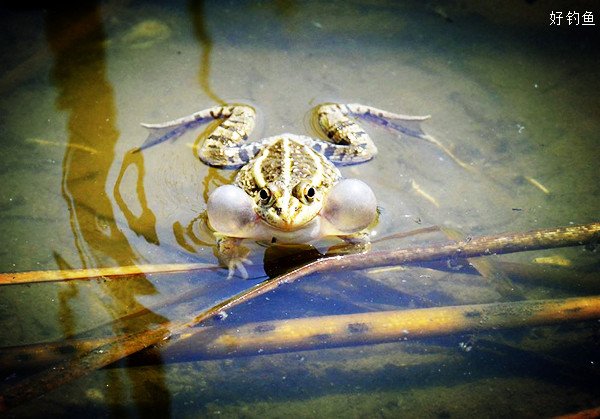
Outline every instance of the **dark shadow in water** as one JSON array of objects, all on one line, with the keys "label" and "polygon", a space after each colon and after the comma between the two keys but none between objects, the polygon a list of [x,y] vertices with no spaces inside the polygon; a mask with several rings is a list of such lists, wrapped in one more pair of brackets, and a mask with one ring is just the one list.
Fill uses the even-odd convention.
[{"label": "dark shadow in water", "polygon": [[206,29],[205,20],[204,0],[190,0],[188,7],[194,28],[194,33],[202,49],[199,74],[199,82],[202,89],[206,95],[219,104],[225,104],[226,102],[215,93],[210,85],[210,71],[211,69],[210,62],[212,50],[212,40]]},{"label": "dark shadow in water", "polygon": [[[46,16],[46,35],[54,60],[52,79],[58,92],[58,108],[67,112],[69,137],[63,163],[62,193],[69,209],[73,237],[79,253],[83,267],[92,267],[136,264],[136,256],[115,223],[111,202],[106,190],[108,173],[114,159],[114,148],[119,136],[115,123],[116,113],[112,88],[107,79],[104,47],[106,40],[102,25],[100,5],[87,2],[80,6],[49,10]],[[115,414],[124,413],[113,406],[120,406],[129,396],[136,402],[139,415],[143,417],[155,416],[166,417],[170,414],[170,395],[164,383],[162,367],[157,367],[152,389],[146,388],[145,381],[137,383],[127,369],[114,371],[107,374],[109,378],[107,400]],[[114,315],[127,310],[136,311],[142,308],[135,298],[140,295],[157,293],[152,284],[143,276],[134,281],[102,282],[98,284],[102,293],[106,311]],[[94,317],[95,313],[73,312],[71,305],[78,292],[70,287],[61,293],[59,300],[61,304],[60,313],[68,319],[86,315]],[[164,317],[154,314],[149,316],[142,327],[146,328],[165,321]],[[68,321],[63,324],[65,337],[74,334],[74,321]],[[141,402],[148,391],[153,391],[153,405]],[[143,164],[137,161],[138,169]]]}]

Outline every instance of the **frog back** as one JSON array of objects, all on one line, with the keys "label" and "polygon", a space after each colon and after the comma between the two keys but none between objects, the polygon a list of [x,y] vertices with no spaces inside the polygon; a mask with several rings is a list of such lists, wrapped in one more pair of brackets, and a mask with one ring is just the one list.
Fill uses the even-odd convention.
[{"label": "frog back", "polygon": [[275,182],[285,189],[290,190],[302,182],[307,182],[319,191],[321,195],[326,195],[327,191],[342,177],[338,168],[323,155],[315,151],[303,142],[301,137],[290,134],[284,134],[272,138],[264,142],[265,146],[243,167],[239,170],[234,183],[241,188],[251,197],[256,197],[261,188],[268,184]]}]

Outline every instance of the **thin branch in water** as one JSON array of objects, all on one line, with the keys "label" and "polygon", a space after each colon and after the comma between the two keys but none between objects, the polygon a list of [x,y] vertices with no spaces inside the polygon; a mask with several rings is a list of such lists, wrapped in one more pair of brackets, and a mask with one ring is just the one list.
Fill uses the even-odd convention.
[{"label": "thin branch in water", "polygon": [[190,264],[172,264],[138,265],[100,268],[35,271],[8,273],[0,273],[0,285],[10,285],[43,282],[51,282],[75,280],[88,280],[98,278],[108,278],[129,277],[144,274],[175,273],[176,272],[189,272],[197,270],[212,269],[219,268],[215,265],[202,263],[192,263]]},{"label": "thin branch in water", "polygon": [[[600,317],[600,296],[560,299],[495,303],[372,312],[278,320],[237,325],[232,328],[207,327],[197,328],[177,339],[172,339],[157,349],[163,355],[158,359],[173,359],[200,360],[284,352],[354,345],[362,345],[409,340],[460,333],[546,325],[594,319]],[[45,365],[62,360],[65,352],[74,353],[88,351],[111,342],[110,338],[100,339],[81,339],[11,348],[0,352],[0,368],[8,370],[18,363],[21,368]],[[154,348],[148,355],[152,359]]]},{"label": "thin branch in water", "polygon": [[216,336],[209,331],[207,336],[203,328],[175,341],[171,340],[163,346],[167,357],[196,354],[196,358],[215,358],[285,352],[329,347],[390,342],[468,332],[536,326],[600,318],[600,296],[562,299],[509,302],[360,313],[352,314],[301,318],[245,324],[226,330],[215,330]]}]

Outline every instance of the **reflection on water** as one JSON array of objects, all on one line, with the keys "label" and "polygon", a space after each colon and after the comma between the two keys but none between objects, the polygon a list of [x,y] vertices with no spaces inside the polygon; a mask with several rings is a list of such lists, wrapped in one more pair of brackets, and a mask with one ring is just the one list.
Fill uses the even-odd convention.
[{"label": "reflection on water", "polygon": [[194,33],[202,50],[200,62],[199,79],[199,84],[208,97],[218,104],[225,104],[226,102],[215,93],[210,85],[211,58],[212,50],[212,41],[206,27],[206,19],[204,7],[204,0],[189,0],[189,8],[190,16],[192,20],[194,28]]},{"label": "reflection on water", "polygon": [[[398,136],[382,127],[365,125],[381,152],[372,162],[342,169],[345,176],[364,179],[373,189],[382,208],[379,236],[440,224],[463,236],[596,221],[600,204],[597,187],[598,133],[597,35],[580,27],[548,28],[544,3],[512,3],[497,14],[480,5],[397,2],[191,2],[111,3],[58,11],[10,11],[0,17],[0,55],[9,70],[1,74],[0,233],[6,242],[0,253],[2,272],[196,261],[215,264],[214,243],[200,231],[206,199],[216,187],[231,182],[236,172],[205,167],[197,158],[198,145],[218,121],[142,152],[134,152],[148,134],[138,123],[167,121],[225,101],[250,103],[257,108],[260,119],[251,139],[287,132],[314,135],[304,117],[317,103],[331,101],[363,103],[406,114],[433,114],[422,127],[475,169],[467,172],[430,144]],[[160,350],[152,351],[153,358],[129,359],[22,407],[21,414],[62,413],[63,407],[77,414],[167,416],[331,416],[438,417],[532,415],[550,416],[600,404],[597,394],[597,323],[460,336],[442,339],[198,362],[191,347],[185,359],[162,359]],[[103,337],[147,329],[167,321],[179,321],[257,282],[225,279],[223,268],[191,273],[2,288],[0,295],[0,338],[5,346],[55,342],[67,337]],[[429,306],[494,302],[502,299],[497,289],[474,274],[458,271],[453,263],[436,268],[383,269],[323,275],[275,291],[226,314],[220,323],[234,331],[237,324],[264,320]],[[500,278],[509,275],[526,298],[543,299],[597,292],[580,278],[598,278],[597,254],[579,248],[507,257],[478,268]],[[276,275],[280,261],[314,259],[319,253],[308,246],[299,253],[253,245],[253,276]],[[374,244],[375,248],[403,246],[443,239],[440,234]],[[537,261],[570,261],[570,268],[550,267],[532,262]],[[210,321],[210,333],[217,335],[220,322]],[[528,276],[539,279],[536,284],[519,281]],[[551,275],[561,286],[546,286]]]},{"label": "reflection on water", "polygon": [[[156,231],[156,218],[152,211],[148,206],[143,183],[145,172],[144,168],[143,155],[134,151],[126,152],[116,183],[113,190],[115,201],[127,220],[129,228],[133,231],[142,236],[150,243],[159,245],[159,242]],[[131,169],[131,167],[135,168],[137,181],[135,189],[137,201],[140,205],[140,213],[137,217],[124,200],[119,187],[122,183],[123,177],[126,171]]]},{"label": "reflection on water", "polygon": [[[115,158],[114,145],[118,140],[119,133],[115,126],[116,118],[113,90],[107,80],[104,45],[105,37],[102,25],[99,4],[90,3],[86,8],[75,10],[49,11],[46,16],[46,32],[54,59],[52,78],[59,93],[56,103],[68,114],[68,143],[84,147],[67,147],[63,161],[62,191],[69,209],[71,227],[83,268],[115,265],[124,266],[135,264],[137,258],[115,223],[111,202],[107,193],[107,174]],[[139,277],[128,287],[122,287],[119,283],[101,282],[97,291],[107,311],[113,315],[125,311],[138,311],[142,308],[135,297],[155,293],[153,284]],[[78,283],[70,283],[59,291],[61,323],[65,337],[72,337],[76,332],[75,322],[77,316],[87,315],[81,312],[74,314],[70,311],[71,299],[78,297]],[[114,370],[107,374],[109,392],[108,401],[118,404],[125,399],[129,388],[134,391],[133,400],[138,400],[137,392],[145,393],[142,383],[124,382],[119,371]],[[154,386],[156,404],[149,409],[144,403],[139,406],[141,415],[153,414],[166,415],[169,411],[169,394],[162,385]],[[165,321],[160,315],[149,316],[147,327]],[[135,162],[139,171],[143,175],[143,161],[141,157]],[[86,148],[97,148],[97,153],[89,153]],[[82,31],[71,31],[74,20],[75,26]],[[66,268],[65,263],[60,263],[59,267]]]}]

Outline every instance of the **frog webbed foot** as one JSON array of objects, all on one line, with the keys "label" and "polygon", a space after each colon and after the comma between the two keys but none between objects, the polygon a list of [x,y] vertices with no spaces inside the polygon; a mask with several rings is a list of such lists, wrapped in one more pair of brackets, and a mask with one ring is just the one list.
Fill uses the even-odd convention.
[{"label": "frog webbed foot", "polygon": [[345,243],[336,245],[330,248],[327,253],[330,256],[334,256],[354,254],[363,254],[371,251],[370,233],[366,230],[354,234],[337,237],[345,242]]},{"label": "frog webbed foot", "polygon": [[228,270],[228,274],[227,279],[231,279],[235,274],[236,270],[239,271],[240,275],[243,279],[248,279],[249,275],[246,268],[243,264],[252,265],[252,260],[245,258],[232,258],[227,261]]},{"label": "frog webbed foot", "polygon": [[352,247],[352,253],[366,253],[371,250],[371,246],[370,235],[369,231],[363,231],[346,236],[339,237]]},{"label": "frog webbed foot", "polygon": [[248,279],[249,275],[244,265],[252,265],[252,261],[248,257],[250,251],[248,248],[241,245],[242,239],[229,237],[223,237],[218,240],[218,259],[221,265],[228,268],[228,274],[227,279],[231,279],[235,275],[236,271],[239,271],[240,275],[243,279]]}]

